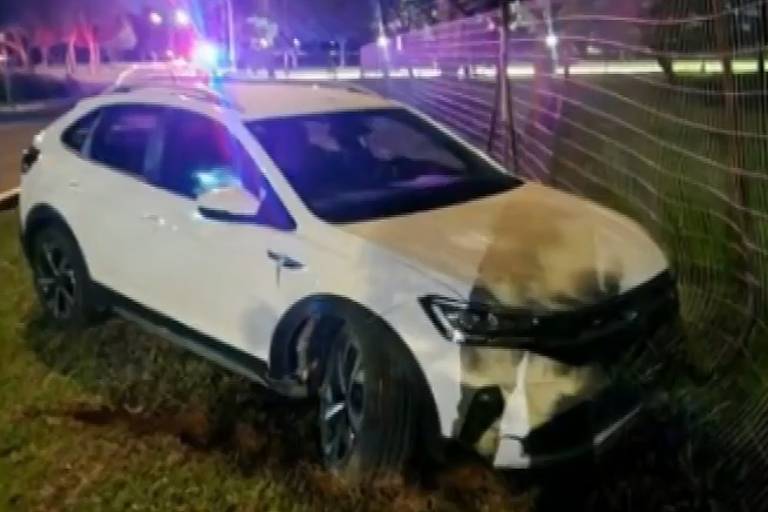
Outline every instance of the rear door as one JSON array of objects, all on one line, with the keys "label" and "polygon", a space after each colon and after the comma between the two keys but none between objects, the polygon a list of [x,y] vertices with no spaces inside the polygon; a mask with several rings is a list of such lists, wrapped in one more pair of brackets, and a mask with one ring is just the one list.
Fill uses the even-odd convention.
[{"label": "rear door", "polygon": [[[153,212],[163,221],[163,244],[151,244],[152,274],[145,278],[151,287],[152,305],[177,320],[203,333],[223,341],[260,358],[267,359],[271,334],[285,308],[284,285],[303,279],[303,245],[294,234],[294,222],[251,156],[229,126],[205,114],[178,109],[172,111],[168,124],[169,139],[158,174],[154,179],[157,209]],[[246,223],[207,219],[198,211],[196,198],[209,190],[235,184],[264,199],[258,218]],[[280,257],[291,257],[295,263],[291,269],[280,268]]]},{"label": "rear door", "polygon": [[156,220],[148,217],[151,187],[143,177],[147,169],[157,164],[163,139],[163,127],[166,111],[161,107],[138,104],[121,104],[101,108],[84,120],[95,123],[87,129],[77,124],[64,134],[63,142],[74,155],[70,154],[64,158],[77,158],[77,164],[69,163],[67,190],[62,199],[65,217],[70,222],[82,248],[93,278],[102,284],[136,300],[143,300],[145,269],[152,263],[146,258],[145,243],[156,229]]}]

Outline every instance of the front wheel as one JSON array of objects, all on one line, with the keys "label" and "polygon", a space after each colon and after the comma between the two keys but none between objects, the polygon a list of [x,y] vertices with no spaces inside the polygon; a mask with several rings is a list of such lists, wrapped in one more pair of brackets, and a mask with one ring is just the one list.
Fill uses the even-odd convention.
[{"label": "front wheel", "polygon": [[396,355],[397,340],[383,339],[375,335],[376,328],[359,329],[352,320],[341,327],[329,353],[319,394],[320,402],[319,421],[321,444],[325,464],[332,472],[348,481],[355,482],[401,473],[412,454],[415,397],[419,394],[410,385],[414,377],[408,373],[412,368]]}]

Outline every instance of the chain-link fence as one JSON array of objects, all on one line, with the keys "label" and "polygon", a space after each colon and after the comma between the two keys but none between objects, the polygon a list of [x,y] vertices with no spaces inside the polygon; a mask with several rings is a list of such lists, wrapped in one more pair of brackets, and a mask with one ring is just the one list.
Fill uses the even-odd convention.
[{"label": "chain-link fence", "polygon": [[388,39],[363,49],[364,72],[383,74],[382,91],[426,112],[497,157],[521,175],[586,195],[639,219],[666,248],[679,278],[686,330],[667,391],[696,416],[695,422],[715,442],[723,468],[735,478],[730,493],[754,511],[768,499],[768,335],[765,319],[768,264],[768,102],[765,47],[768,40],[768,2],[740,0],[533,0],[518,2]]}]

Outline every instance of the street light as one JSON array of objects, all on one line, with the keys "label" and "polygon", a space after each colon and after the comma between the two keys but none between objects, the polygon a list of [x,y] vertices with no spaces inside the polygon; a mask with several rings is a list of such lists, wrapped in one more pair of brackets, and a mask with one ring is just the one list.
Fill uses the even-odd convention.
[{"label": "street light", "polygon": [[158,26],[163,24],[163,17],[158,12],[154,11],[152,11],[149,15],[149,21],[154,25]]},{"label": "street light", "polygon": [[174,14],[175,23],[179,26],[185,27],[190,25],[191,21],[190,16],[188,12],[182,9],[177,9]]},{"label": "street light", "polygon": [[553,49],[558,46],[559,40],[558,36],[553,33],[551,33],[546,36],[545,41],[546,46],[552,49]]},{"label": "street light", "polygon": [[234,18],[234,10],[232,0],[224,0],[225,4],[228,32],[228,53],[230,64],[233,68],[236,68],[237,61],[236,61],[235,34],[234,29],[235,25]]}]

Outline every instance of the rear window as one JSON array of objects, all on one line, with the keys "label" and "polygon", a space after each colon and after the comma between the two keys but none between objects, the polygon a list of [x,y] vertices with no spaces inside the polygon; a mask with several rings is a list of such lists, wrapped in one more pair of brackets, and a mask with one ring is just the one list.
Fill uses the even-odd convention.
[{"label": "rear window", "polygon": [[[164,108],[145,105],[122,105],[104,108],[91,143],[90,154],[91,158],[110,167],[136,174],[143,174],[161,144]],[[155,147],[155,151],[150,150]]]},{"label": "rear window", "polygon": [[62,143],[70,149],[78,153],[82,153],[86,143],[92,131],[99,114],[98,110],[88,114],[77,121],[64,131],[62,138]]}]

